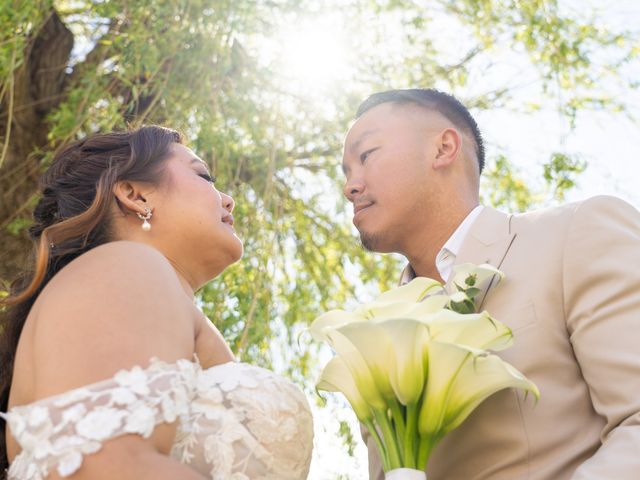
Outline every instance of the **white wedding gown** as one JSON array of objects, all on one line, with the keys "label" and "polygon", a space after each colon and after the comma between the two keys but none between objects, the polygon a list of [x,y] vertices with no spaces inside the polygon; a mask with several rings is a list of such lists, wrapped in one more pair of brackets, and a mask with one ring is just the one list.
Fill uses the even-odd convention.
[{"label": "white wedding gown", "polygon": [[22,406],[17,406],[1,416],[6,419],[13,435],[23,449],[8,469],[8,480],[41,480],[55,469],[61,477],[70,476],[80,468],[84,457],[100,450],[103,442],[124,434],[137,434],[148,437],[158,423],[178,421],[178,430],[170,455],[212,480],[299,480],[307,477],[311,456],[313,433],[312,419],[306,398],[298,388],[288,380],[264,369],[246,364],[232,362],[204,369],[196,362],[182,360],[169,364],[153,359],[147,369],[138,367],[120,371],[112,378]]}]

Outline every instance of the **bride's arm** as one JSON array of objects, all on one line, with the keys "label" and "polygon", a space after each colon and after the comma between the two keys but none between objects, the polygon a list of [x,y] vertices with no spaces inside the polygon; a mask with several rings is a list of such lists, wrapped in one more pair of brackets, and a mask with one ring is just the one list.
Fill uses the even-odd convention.
[{"label": "bride's arm", "polygon": [[[35,317],[32,341],[35,398],[43,398],[112,377],[117,371],[139,365],[146,368],[152,356],[171,363],[181,358],[192,359],[194,350],[194,318],[192,301],[182,288],[173,268],[160,253],[148,247],[130,242],[117,242],[99,247],[73,262],[53,279],[43,293],[33,313]],[[163,423],[155,427],[149,438],[130,434],[107,440],[97,453],[84,456],[81,468],[70,479],[182,479],[195,480],[203,477],[168,456],[175,437],[176,425]],[[48,478],[59,479],[54,472]]]},{"label": "bride's arm", "polygon": [[203,476],[189,467],[160,452],[141,437],[133,436],[119,438],[107,443],[99,453],[85,457],[82,468],[74,475],[64,478],[59,476],[55,471],[48,476],[46,480],[111,480],[115,479],[132,480],[205,480]]}]

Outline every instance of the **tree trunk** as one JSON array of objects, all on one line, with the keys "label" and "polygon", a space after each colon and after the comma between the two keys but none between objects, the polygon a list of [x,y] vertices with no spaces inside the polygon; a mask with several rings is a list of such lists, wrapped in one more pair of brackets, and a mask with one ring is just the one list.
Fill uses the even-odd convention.
[{"label": "tree trunk", "polygon": [[29,221],[34,205],[34,197],[40,172],[40,152],[46,148],[48,128],[46,121],[47,116],[64,98],[66,70],[73,45],[73,36],[53,9],[28,44],[23,65],[14,73],[13,92],[13,110],[9,108],[9,91],[5,96],[0,107],[0,131],[6,134],[9,120],[11,125],[7,154],[0,170],[0,280],[9,281],[16,277],[25,267],[29,267],[31,246],[26,228],[17,228]]}]

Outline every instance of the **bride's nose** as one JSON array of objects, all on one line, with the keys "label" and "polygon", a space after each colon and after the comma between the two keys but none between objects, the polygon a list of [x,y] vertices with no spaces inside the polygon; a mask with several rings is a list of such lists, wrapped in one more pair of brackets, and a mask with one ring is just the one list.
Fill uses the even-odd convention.
[{"label": "bride's nose", "polygon": [[230,213],[232,212],[235,206],[235,202],[231,196],[224,193],[220,192],[223,207]]}]

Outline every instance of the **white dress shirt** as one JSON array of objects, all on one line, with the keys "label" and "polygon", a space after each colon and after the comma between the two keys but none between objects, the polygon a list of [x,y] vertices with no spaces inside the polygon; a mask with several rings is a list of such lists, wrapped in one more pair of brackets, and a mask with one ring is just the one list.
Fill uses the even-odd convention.
[{"label": "white dress shirt", "polygon": [[[435,262],[437,269],[445,284],[451,275],[456,258],[469,231],[474,222],[484,207],[479,204],[469,213],[442,247],[436,256]],[[415,277],[415,273],[409,264],[402,272],[401,280],[401,284],[407,283]]]}]

